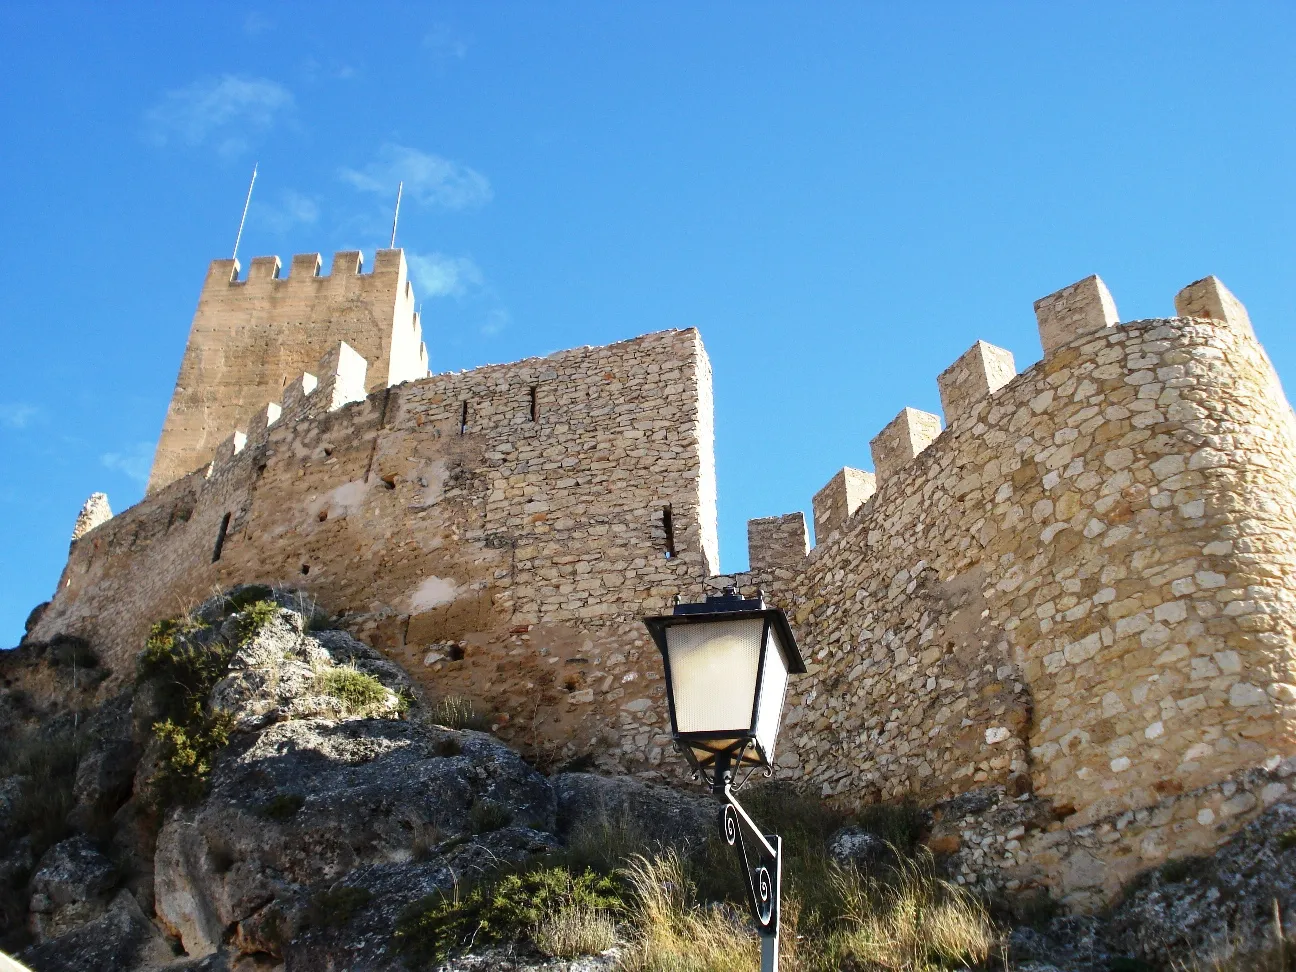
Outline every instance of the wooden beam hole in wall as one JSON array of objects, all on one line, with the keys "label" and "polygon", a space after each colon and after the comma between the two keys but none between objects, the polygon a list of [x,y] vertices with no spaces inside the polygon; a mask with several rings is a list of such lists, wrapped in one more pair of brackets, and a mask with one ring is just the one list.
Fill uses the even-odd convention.
[{"label": "wooden beam hole in wall", "polygon": [[220,560],[223,548],[227,535],[232,513],[226,513],[223,517],[219,528],[212,556],[212,564]]},{"label": "wooden beam hole in wall", "polygon": [[662,508],[662,524],[665,537],[665,558],[672,559],[677,556],[673,524],[673,518],[671,506],[669,504]]}]

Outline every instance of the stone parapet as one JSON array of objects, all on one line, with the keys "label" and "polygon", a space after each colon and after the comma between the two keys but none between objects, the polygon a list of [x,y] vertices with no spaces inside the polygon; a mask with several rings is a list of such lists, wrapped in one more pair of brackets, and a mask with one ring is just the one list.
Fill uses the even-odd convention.
[{"label": "stone parapet", "polygon": [[972,411],[974,406],[1005,385],[1017,374],[1012,352],[978,340],[974,345],[941,374],[937,379],[945,420],[947,425]]},{"label": "stone parapet", "polygon": [[799,563],[805,559],[809,550],[809,539],[804,513],[798,512],[779,516],[748,520],[748,552],[752,571],[791,566]]},{"label": "stone parapet", "polygon": [[935,440],[942,430],[940,417],[928,412],[906,407],[871,441],[870,445],[877,481],[881,483],[896,474]]},{"label": "stone parapet", "polygon": [[860,507],[872,497],[876,490],[876,480],[873,474],[849,467],[843,467],[813,498],[813,515],[816,546],[825,542],[851,518]]},{"label": "stone parapet", "polygon": [[1045,355],[1084,335],[1116,325],[1119,319],[1114,299],[1100,277],[1092,275],[1038,300],[1034,304],[1041,342]]}]

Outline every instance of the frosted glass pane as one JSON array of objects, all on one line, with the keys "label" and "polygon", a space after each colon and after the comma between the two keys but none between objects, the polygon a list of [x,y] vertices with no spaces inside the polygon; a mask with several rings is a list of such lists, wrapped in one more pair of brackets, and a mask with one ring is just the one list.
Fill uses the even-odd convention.
[{"label": "frosted glass pane", "polygon": [[780,648],[781,643],[776,630],[772,628],[770,634],[770,645],[765,659],[761,684],[761,698],[757,710],[756,737],[767,758],[772,759],[788,681],[788,670],[786,660]]},{"label": "frosted glass pane", "polygon": [[672,625],[666,630],[678,732],[750,730],[764,618]]}]

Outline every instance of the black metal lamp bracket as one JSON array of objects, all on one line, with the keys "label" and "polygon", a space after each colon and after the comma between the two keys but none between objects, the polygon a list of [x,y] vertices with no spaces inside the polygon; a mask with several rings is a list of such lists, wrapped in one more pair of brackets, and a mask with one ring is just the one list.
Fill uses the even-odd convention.
[{"label": "black metal lamp bracket", "polygon": [[[725,842],[736,850],[747,888],[749,905],[759,933],[765,936],[777,936],[779,929],[779,904],[781,888],[781,838],[776,835],[765,835],[737,800],[731,787],[731,775],[726,769],[719,772],[712,788],[724,802],[720,812],[720,829]],[[754,839],[758,859],[754,866],[750,861],[744,830],[750,833]]]}]

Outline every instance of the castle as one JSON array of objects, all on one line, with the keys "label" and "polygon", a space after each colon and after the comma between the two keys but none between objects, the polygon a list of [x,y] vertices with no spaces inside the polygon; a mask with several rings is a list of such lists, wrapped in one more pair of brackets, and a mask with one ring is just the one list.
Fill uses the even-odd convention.
[{"label": "castle", "polygon": [[357,252],[338,253],[325,277],[318,254],[296,255],[285,279],[276,258],[211,263],[144,501],[113,517],[99,498],[83,511],[57,592],[30,635],[81,634],[96,645],[120,680],[128,677],[151,622],[186,611],[216,589],[253,580],[308,590],[350,630],[405,666],[433,696],[466,695],[493,713],[500,737],[553,760],[590,757],[603,769],[670,778],[683,768],[670,751],[660,662],[639,619],[728,585],[761,591],[789,615],[810,667],[790,688],[776,772],[848,803],[907,797],[939,809],[970,793],[988,794],[993,813],[944,819],[939,836],[970,881],[1053,888],[1076,908],[1098,905],[1138,870],[1216,846],[1269,803],[1296,799],[1296,421],[1241,303],[1213,276],[1189,285],[1175,299],[1177,318],[1122,323],[1103,281],[1092,276],[1035,303],[1044,359],[1018,374],[1010,353],[979,341],[937,379],[945,418],[906,407],[872,442],[873,473],[844,468],[813,498],[814,548],[802,513],[750,521],[750,572],[718,577],[710,363],[697,330],[677,330],[465,372],[430,376],[402,250],[381,250],[368,274]]}]

